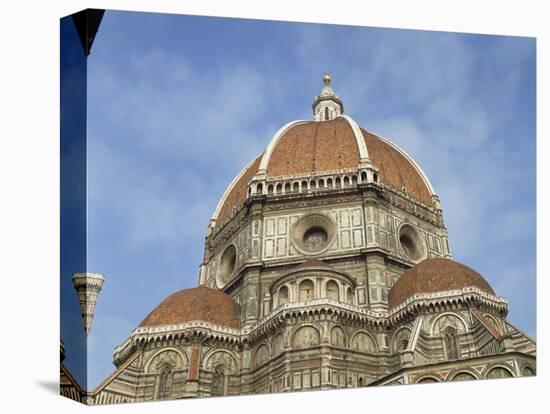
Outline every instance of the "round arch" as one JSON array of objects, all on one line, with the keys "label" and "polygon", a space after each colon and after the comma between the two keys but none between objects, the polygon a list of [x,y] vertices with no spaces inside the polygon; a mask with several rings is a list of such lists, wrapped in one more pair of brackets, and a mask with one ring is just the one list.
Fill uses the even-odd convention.
[{"label": "round arch", "polygon": [[362,330],[355,332],[352,336],[350,342],[350,347],[351,349],[362,350],[360,349],[355,347],[354,344],[357,344],[358,339],[360,335],[366,335],[370,341],[372,345],[373,349],[371,350],[368,349],[365,351],[370,352],[377,352],[378,348],[377,343],[375,339],[369,332]]},{"label": "round arch", "polygon": [[[320,345],[321,341],[321,331],[317,326],[310,324],[306,324],[298,327],[292,331],[291,336],[291,340],[290,342],[293,348],[297,348]],[[297,341],[302,342],[297,344]]]},{"label": "round arch", "polygon": [[[297,285],[298,301],[302,301],[315,299],[315,287],[316,285],[314,280],[308,277],[303,278],[297,281]],[[311,290],[307,288],[311,288]]]},{"label": "round arch", "polygon": [[331,345],[342,347],[347,347],[348,342],[347,340],[347,336],[344,330],[341,326],[334,324],[330,329],[330,341]]},{"label": "round arch", "polygon": [[514,377],[514,375],[511,368],[506,366],[501,363],[497,363],[488,366],[484,371],[483,378],[487,379],[504,378],[510,378]]},{"label": "round arch", "polygon": [[457,318],[462,324],[464,330],[467,330],[468,325],[465,319],[460,315],[454,312],[445,312],[441,314],[436,316],[430,323],[430,327],[429,331],[432,336],[434,335],[435,326],[440,319],[446,316],[452,316]]},{"label": "round arch", "polygon": [[227,349],[214,348],[214,349],[209,350],[202,358],[201,366],[206,369],[211,358],[217,353],[223,354],[227,354],[229,358],[231,358],[235,366],[235,369],[238,370],[240,369],[239,359],[236,354],[232,351]]},{"label": "round arch", "polygon": [[499,334],[503,333],[502,332],[501,324],[499,322],[494,316],[488,313],[486,313],[482,316],[492,321],[492,325],[496,328]]},{"label": "round arch", "polygon": [[333,279],[327,278],[324,282],[324,289],[325,295],[324,295],[326,298],[338,301],[342,301],[340,296],[341,284],[337,281]]},{"label": "round arch", "polygon": [[465,368],[461,368],[451,372],[448,377],[447,381],[462,381],[475,380],[479,379],[479,374],[472,370],[472,369]]},{"label": "round arch", "polygon": [[252,360],[252,366],[255,368],[261,365],[269,359],[271,354],[271,350],[267,342],[262,342],[262,343],[258,345],[254,353]]},{"label": "round arch", "polygon": [[428,375],[421,376],[419,379],[415,379],[414,384],[428,383],[441,382],[442,382],[442,378],[439,377],[439,378],[432,374]]},{"label": "round arch", "polygon": [[412,335],[412,328],[408,326],[402,326],[395,331],[391,338],[390,342],[393,352],[397,352],[397,347],[396,340],[401,339],[400,337],[404,331],[408,331],[408,336],[409,342]]},{"label": "round arch", "polygon": [[187,365],[188,365],[188,359],[187,354],[183,351],[173,347],[166,347],[168,348],[163,348],[154,353],[147,361],[144,367],[144,372],[149,372],[151,363],[155,360],[154,359],[160,355],[165,352],[174,352],[179,355],[181,363],[181,365],[180,366],[176,365],[175,368],[181,368]]}]

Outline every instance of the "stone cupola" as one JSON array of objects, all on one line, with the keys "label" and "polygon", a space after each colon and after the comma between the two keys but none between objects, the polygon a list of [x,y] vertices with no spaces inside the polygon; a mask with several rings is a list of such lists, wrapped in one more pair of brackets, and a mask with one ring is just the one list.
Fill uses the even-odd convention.
[{"label": "stone cupola", "polygon": [[315,121],[327,121],[335,119],[338,116],[344,113],[343,103],[334,92],[330,85],[331,81],[331,77],[329,73],[325,73],[323,80],[324,85],[319,96],[315,96],[312,106]]}]

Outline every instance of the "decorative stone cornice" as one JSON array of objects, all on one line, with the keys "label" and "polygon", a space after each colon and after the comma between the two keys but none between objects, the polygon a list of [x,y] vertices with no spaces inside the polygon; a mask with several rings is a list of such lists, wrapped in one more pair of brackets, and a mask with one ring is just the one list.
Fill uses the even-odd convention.
[{"label": "decorative stone cornice", "polygon": [[393,196],[386,197],[390,204],[406,211],[409,213],[430,223],[438,226],[442,224],[440,219],[441,211],[433,206],[426,204],[404,192],[384,183],[380,183],[379,186]]},{"label": "decorative stone cornice", "polygon": [[387,313],[383,312],[377,312],[364,309],[357,306],[325,298],[305,301],[287,303],[279,306],[258,322],[257,326],[247,332],[242,333],[247,335],[244,339],[250,342],[254,342],[258,338],[265,336],[282,325],[287,318],[297,318],[303,320],[307,320],[313,317],[317,318],[322,315],[335,315],[348,321],[370,326],[376,328],[380,328],[386,325],[387,321]]},{"label": "decorative stone cornice", "polygon": [[435,312],[458,308],[464,306],[474,306],[489,310],[498,313],[503,316],[507,315],[508,305],[506,298],[491,295],[475,287],[467,287],[465,288],[439,292],[415,294],[399,305],[390,309],[388,317],[390,324],[395,324],[406,318],[420,313]]},{"label": "decorative stone cornice", "polygon": [[149,343],[193,338],[203,340],[214,340],[229,344],[242,345],[255,342],[280,329],[287,319],[297,319],[303,322],[321,317],[338,317],[343,323],[357,324],[377,330],[382,329],[389,329],[425,313],[443,312],[464,307],[475,307],[505,316],[507,309],[507,302],[505,298],[494,296],[472,287],[442,292],[417,294],[398,306],[386,311],[372,311],[357,306],[326,298],[288,303],[278,306],[251,328],[236,329],[198,320],[175,325],[169,325],[153,327],[137,327],[123,344],[115,348],[113,361],[117,366],[121,364],[139,348]]},{"label": "decorative stone cornice", "polygon": [[117,366],[124,362],[136,349],[149,343],[161,341],[180,340],[186,338],[214,339],[226,343],[240,343],[241,330],[199,320],[195,320],[175,325],[170,325],[147,327],[139,327],[134,330],[129,338],[122,344],[114,349],[113,361]]}]

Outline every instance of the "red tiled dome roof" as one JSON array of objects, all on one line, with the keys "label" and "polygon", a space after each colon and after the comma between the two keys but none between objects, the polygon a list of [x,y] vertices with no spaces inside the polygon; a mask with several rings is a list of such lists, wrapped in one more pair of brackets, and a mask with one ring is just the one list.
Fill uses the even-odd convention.
[{"label": "red tiled dome roof", "polygon": [[237,206],[244,202],[247,196],[247,189],[248,183],[253,177],[257,171],[263,154],[261,154],[246,168],[240,177],[236,181],[230,190],[218,214],[217,220],[221,223],[223,222],[232,215],[233,206]]},{"label": "red tiled dome roof", "polygon": [[170,295],[165,299],[140,323],[140,327],[171,325],[197,320],[214,323],[220,325],[236,328],[240,328],[240,307],[231,296],[221,291],[201,285],[195,288],[180,290]]},{"label": "red tiled dome roof", "polygon": [[267,169],[267,176],[270,177],[336,170],[347,168],[357,167],[360,162],[359,151],[354,133],[348,121],[342,117],[329,121],[311,121],[294,125],[282,134],[272,152]]},{"label": "red tiled dome roof", "polygon": [[[328,121],[308,121],[298,122],[286,129],[279,138],[270,155],[266,170],[266,177],[271,177],[337,170],[358,167],[360,163],[360,152],[355,134],[349,121],[344,116]],[[385,140],[361,128],[360,130],[366,145],[370,162],[379,169],[379,181],[400,190],[405,187],[408,195],[413,197],[428,205],[432,205],[432,193],[418,168],[399,150]],[[258,172],[263,154],[260,154],[241,174],[228,190],[226,197],[218,212],[216,219],[218,223],[222,223],[231,216],[233,208],[246,201],[248,181]]]},{"label": "red tiled dome roof", "polygon": [[477,272],[469,267],[449,259],[443,258],[433,258],[424,260],[412,268],[405,271],[393,286],[390,291],[388,296],[389,308],[397,306],[416,294],[460,289],[466,287],[475,287],[494,296],[495,293],[487,281]]}]

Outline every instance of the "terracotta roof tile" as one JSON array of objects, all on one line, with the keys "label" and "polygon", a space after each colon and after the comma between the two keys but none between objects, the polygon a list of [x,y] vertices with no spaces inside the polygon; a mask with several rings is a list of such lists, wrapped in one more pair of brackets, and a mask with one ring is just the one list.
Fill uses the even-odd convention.
[{"label": "terracotta roof tile", "polygon": [[200,320],[234,328],[240,328],[240,307],[231,296],[221,291],[201,285],[195,288],[181,290],[170,295],[165,299],[140,323],[139,327],[152,326],[173,325],[196,320]]},{"label": "terracotta roof tile", "polygon": [[381,182],[388,184],[400,190],[405,186],[407,194],[429,205],[433,204],[431,194],[418,171],[408,159],[394,148],[375,135],[361,128],[361,131],[365,140],[371,162],[379,169],[379,178]]},{"label": "terracotta roof tile", "polygon": [[336,118],[335,120],[320,122],[313,121],[297,125],[291,128],[281,136],[271,156],[267,169],[268,177],[334,170],[357,167],[360,160],[359,152],[355,136],[348,122],[342,118]]},{"label": "terracotta roof tile", "polygon": [[405,271],[393,286],[389,293],[388,300],[390,308],[397,306],[416,294],[445,291],[467,287],[476,287],[485,292],[495,296],[495,293],[486,280],[476,271],[464,265],[449,259],[443,258],[433,258],[424,260],[412,268]]},{"label": "terracotta roof tile", "polygon": [[[357,167],[360,161],[360,155],[355,136],[349,123],[343,118],[337,118],[333,120],[320,122],[312,121],[293,126],[282,135],[272,153],[268,164],[266,173],[268,177],[282,176],[315,172],[329,171]],[[368,131],[361,129],[362,134],[367,146],[370,160],[379,170],[379,180],[399,190],[405,187],[409,195],[429,205],[433,204],[431,194],[420,174],[410,161],[396,149]],[[247,187],[250,180],[257,172],[263,153],[247,169],[230,190],[217,216],[218,223],[222,223],[232,215],[233,208],[243,203],[247,196]]]},{"label": "terracotta roof tile", "polygon": [[262,154],[256,158],[230,190],[217,216],[217,222],[222,223],[232,215],[233,206],[238,206],[246,200],[248,183],[256,173],[258,170],[261,160],[263,154]]}]

